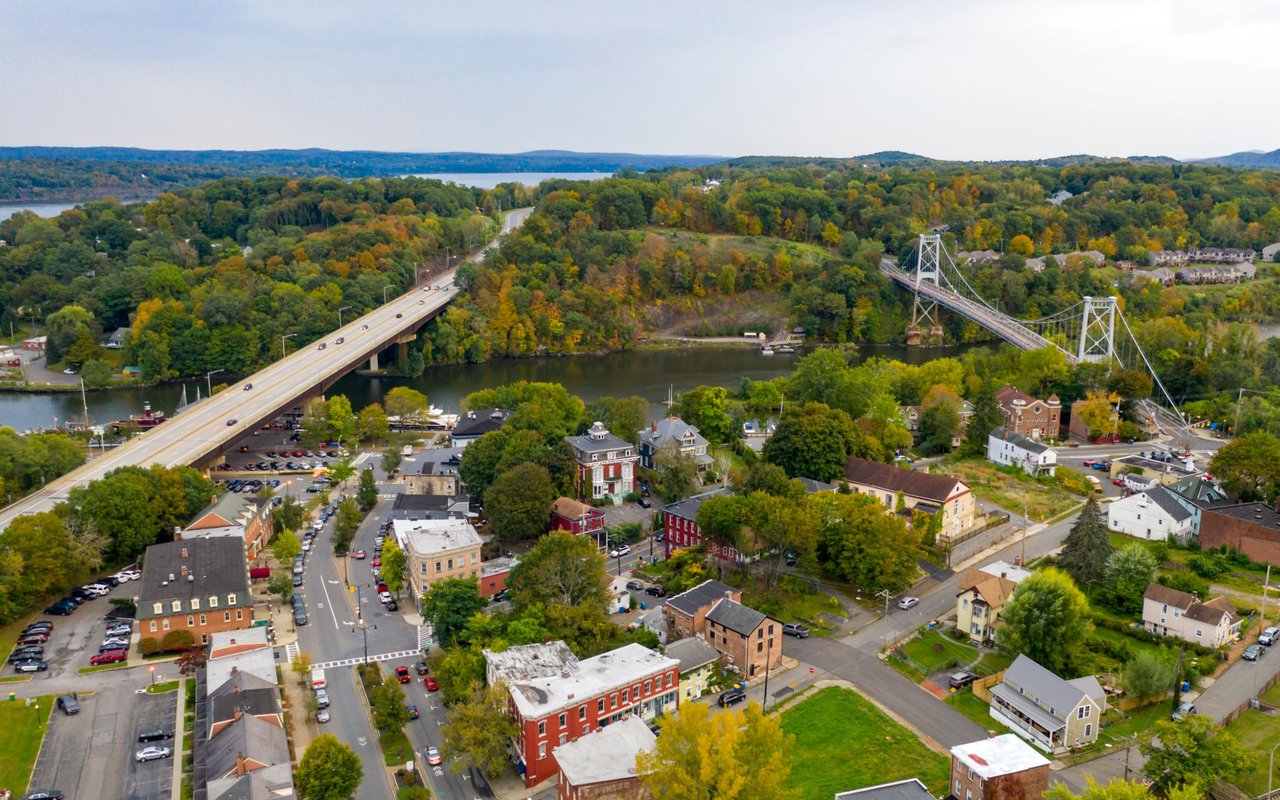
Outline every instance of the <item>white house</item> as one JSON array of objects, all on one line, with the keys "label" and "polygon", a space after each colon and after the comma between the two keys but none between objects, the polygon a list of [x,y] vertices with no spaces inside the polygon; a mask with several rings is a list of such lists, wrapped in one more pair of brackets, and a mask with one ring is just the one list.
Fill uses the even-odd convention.
[{"label": "white house", "polygon": [[1242,620],[1229,600],[1224,595],[1202,603],[1195,595],[1154,583],[1149,585],[1143,596],[1143,628],[1149,632],[1164,636],[1170,636],[1211,648],[1220,647],[1239,639]]},{"label": "white house", "polygon": [[1108,507],[1108,528],[1114,531],[1139,538],[1156,541],[1167,541],[1171,536],[1180,541],[1185,541],[1192,533],[1193,512],[1178,501],[1173,492],[1162,485],[1145,492],[1141,492],[1111,503]]},{"label": "white house", "polygon": [[1002,465],[1019,467],[1029,474],[1036,476],[1044,475],[1053,476],[1056,470],[1057,454],[1053,448],[1018,433],[1011,432],[1002,426],[993,429],[989,435],[987,456],[989,460]]}]

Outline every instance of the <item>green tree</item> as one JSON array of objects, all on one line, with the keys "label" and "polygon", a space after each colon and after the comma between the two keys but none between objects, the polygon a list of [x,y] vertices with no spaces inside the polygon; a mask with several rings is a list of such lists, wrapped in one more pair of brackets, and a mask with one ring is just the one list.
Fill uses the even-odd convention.
[{"label": "green tree", "polygon": [[362,519],[363,515],[353,499],[349,498],[339,503],[332,539],[335,555],[342,557],[347,555],[351,543]]},{"label": "green tree", "polygon": [[1242,746],[1229,731],[1221,727],[1209,716],[1190,715],[1178,721],[1164,720],[1155,723],[1150,740],[1139,745],[1140,752],[1148,759],[1143,770],[1157,792],[1167,791],[1176,786],[1212,787],[1220,780],[1234,781],[1254,768],[1258,758]]},{"label": "green tree", "polygon": [[588,404],[585,413],[589,419],[601,421],[611,432],[634,445],[638,443],[639,432],[645,427],[649,409],[649,401],[639,395],[620,398],[602,397]]},{"label": "green tree", "polygon": [[433,660],[432,667],[440,685],[445,704],[451,706],[464,699],[475,689],[484,686],[486,662],[480,644],[472,644],[466,647],[456,643],[455,646],[445,650]]},{"label": "green tree", "polygon": [[994,381],[988,380],[983,382],[974,395],[972,401],[974,413],[969,420],[962,450],[967,456],[983,455],[987,452],[989,436],[992,430],[1003,424],[1003,416],[996,397],[996,387]]},{"label": "green tree", "polygon": [[1153,582],[1158,564],[1148,549],[1138,542],[1130,542],[1112,553],[1108,558],[1105,567],[1104,580],[1114,606],[1117,610],[1127,614],[1133,614],[1142,611],[1143,595],[1149,585]]},{"label": "green tree", "polygon": [[572,535],[564,531],[552,531],[541,539],[513,568],[508,583],[515,605],[519,610],[536,604],[574,606],[594,605],[602,608],[605,601],[606,572],[603,555],[597,550],[595,542],[589,537]]},{"label": "green tree", "polygon": [[1280,439],[1267,431],[1255,431],[1239,436],[1217,451],[1210,463],[1210,472],[1220,480],[1224,490],[1245,500],[1255,500],[1270,501],[1280,494]]},{"label": "green tree", "polygon": [[103,358],[105,352],[94,334],[87,329],[82,329],[67,353],[64,360],[73,367],[82,367],[86,362]]},{"label": "green tree", "polygon": [[291,530],[286,530],[276,534],[271,544],[272,553],[277,561],[283,564],[291,563],[296,556],[301,553],[301,543],[295,533]]},{"label": "green tree", "polygon": [[155,543],[162,528],[151,502],[155,496],[154,486],[141,470],[119,469],[85,486],[72,487],[68,501],[76,515],[107,536],[110,542],[106,558],[113,563],[125,563],[137,557],[151,544]]},{"label": "green tree", "polygon": [[[1088,776],[1085,790],[1079,794],[1074,794],[1066,784],[1058,783],[1051,787],[1044,795],[1045,800],[1151,800],[1155,796],[1145,784],[1137,780],[1114,779],[1105,784],[1099,784],[1092,776]],[[1166,795],[1167,800],[1202,800],[1203,794],[1194,786],[1180,786],[1175,788]]]},{"label": "green tree", "polygon": [[83,306],[76,304],[68,304],[46,317],[45,321],[46,347],[45,353],[48,364],[52,365],[66,359],[75,343],[83,334],[90,334],[90,344],[96,345],[96,340],[92,338],[98,329],[94,315]]},{"label": "green tree", "polygon": [[723,444],[731,441],[734,436],[733,422],[728,413],[728,390],[722,387],[699,386],[680,395],[677,404],[672,410],[672,414],[681,418],[687,423],[696,427],[711,444]]},{"label": "green tree", "polygon": [[384,450],[381,456],[381,464],[384,471],[390,475],[396,472],[399,468],[402,462],[402,457],[400,451],[393,449]]},{"label": "green tree", "polygon": [[692,493],[698,479],[697,464],[690,455],[672,448],[659,451],[655,460],[658,473],[657,492],[664,501],[670,503],[687,497]]},{"label": "green tree", "polygon": [[930,455],[951,452],[953,436],[960,430],[961,420],[957,407],[950,402],[940,402],[925,409],[921,416],[920,423],[921,440],[920,445],[921,452]]},{"label": "green tree", "polygon": [[636,769],[642,783],[653,796],[671,800],[788,800],[799,797],[799,789],[787,786],[792,762],[790,755],[795,739],[784,733],[780,715],[766,716],[758,704],[751,701],[744,710],[725,710],[713,715],[708,704],[690,703],[682,707],[679,714],[662,716],[655,748],[637,755]]},{"label": "green tree", "polygon": [[778,496],[789,496],[793,494],[793,485],[783,469],[774,463],[757,462],[744,468],[736,473],[733,485],[735,493],[746,495],[757,492]]},{"label": "green tree", "polygon": [[884,589],[897,590],[909,585],[917,569],[915,561],[920,539],[919,532],[909,527],[900,516],[885,513],[884,506],[868,495],[824,492],[807,497],[806,505],[814,517],[817,528],[817,549],[819,561],[840,578],[863,589],[874,591]]},{"label": "green tree", "polygon": [[484,494],[485,508],[494,535],[501,541],[508,541],[535,538],[546,530],[552,505],[555,500],[555,494],[549,474],[545,468],[537,464],[526,463],[518,466],[500,475]]},{"label": "green tree", "polygon": [[463,756],[451,762],[450,769],[459,772],[469,763],[481,769],[490,780],[496,779],[508,769],[508,748],[518,732],[517,725],[508,712],[508,689],[502,683],[492,686],[475,686],[465,699],[447,710],[447,720],[440,730],[442,747],[445,751]]},{"label": "green tree", "polygon": [[279,596],[282,602],[289,600],[293,593],[292,580],[290,574],[286,571],[274,571],[271,576],[268,582],[268,593]]},{"label": "green tree", "polygon": [[357,434],[360,440],[369,441],[374,444],[386,437],[390,429],[388,416],[379,404],[374,403],[367,406],[360,411],[357,421]]},{"label": "green tree", "polygon": [[406,555],[393,538],[389,538],[385,542],[381,558],[382,565],[380,574],[383,582],[387,585],[388,591],[398,596],[403,589],[405,584],[407,561]]},{"label": "green tree", "polygon": [[337,395],[327,400],[328,426],[330,434],[341,447],[344,443],[352,442],[356,439],[358,427],[357,419],[349,401],[344,395]]},{"label": "green tree", "polygon": [[464,629],[471,616],[484,608],[486,604],[485,599],[480,597],[476,579],[444,579],[433,584],[422,599],[422,615],[432,621],[437,642],[444,648],[452,646],[458,633]]},{"label": "green tree", "polygon": [[384,397],[385,410],[386,414],[406,422],[425,423],[429,410],[428,398],[425,394],[408,387],[393,387]]},{"label": "green tree", "polygon": [[353,794],[363,778],[363,769],[359,758],[355,752],[332,735],[324,734],[314,739],[307,748],[293,774],[293,780],[301,800],[346,800]]},{"label": "green tree", "polygon": [[877,446],[871,447],[846,413],[819,403],[807,403],[802,406],[788,406],[772,437],[764,445],[764,460],[782,467],[790,477],[804,477],[822,481],[832,481],[843,476],[847,457],[854,455],[878,459],[883,455]]},{"label": "green tree", "polygon": [[101,388],[106,386],[111,382],[114,372],[110,364],[103,360],[97,358],[93,358],[84,362],[80,372],[87,388]]},{"label": "green tree", "polygon": [[304,518],[304,510],[292,495],[285,494],[280,505],[276,507],[272,514],[274,531],[278,534],[283,531],[296,531],[301,528]]},{"label": "green tree", "polygon": [[1062,551],[1058,559],[1058,565],[1074,578],[1078,585],[1086,585],[1092,582],[1101,582],[1105,576],[1107,561],[1112,552],[1106,520],[1095,495],[1091,494],[1064,541]]},{"label": "green tree", "polygon": [[360,474],[356,500],[360,507],[366,510],[371,509],[378,501],[378,489],[372,469],[367,467]]},{"label": "green tree", "polygon": [[473,496],[483,497],[499,474],[498,465],[506,453],[508,441],[514,432],[505,427],[498,430],[485,433],[469,444],[462,453],[461,462],[458,468],[459,476]]},{"label": "green tree", "polygon": [[409,721],[406,706],[405,694],[398,681],[384,681],[372,690],[371,709],[375,725],[380,731],[387,732],[401,729]]},{"label": "green tree", "polygon": [[1141,702],[1162,697],[1173,688],[1175,674],[1172,662],[1161,654],[1144,649],[1135,654],[1125,666],[1123,677],[1125,693]]},{"label": "green tree", "polygon": [[1077,662],[1082,649],[1092,630],[1087,601],[1068,574],[1056,568],[1048,568],[1036,572],[1019,584],[1004,608],[999,642],[1001,649],[1012,655],[1023,654],[1060,676],[1069,673]]}]

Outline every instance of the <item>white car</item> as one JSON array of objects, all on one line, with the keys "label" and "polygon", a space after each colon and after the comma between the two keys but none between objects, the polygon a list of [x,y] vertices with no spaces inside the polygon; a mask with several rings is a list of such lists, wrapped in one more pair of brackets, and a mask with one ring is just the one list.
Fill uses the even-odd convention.
[{"label": "white car", "polygon": [[138,580],[141,578],[141,574],[138,570],[128,569],[124,569],[112,576],[122,583],[134,580]]},{"label": "white car", "polygon": [[904,610],[908,610],[919,604],[919,598],[911,596],[903,596],[897,602],[897,608]]},{"label": "white car", "polygon": [[330,719],[330,713],[328,708],[319,708],[316,713],[316,721],[319,723],[327,723]]},{"label": "white car", "polygon": [[393,596],[387,591],[379,592],[379,600],[384,604],[390,603],[394,600]]},{"label": "white car", "polygon": [[630,546],[625,544],[609,552],[610,557],[617,558],[629,554],[631,550]]},{"label": "white car", "polygon": [[304,552],[308,552],[311,548],[311,539],[305,539],[301,545],[301,550]]},{"label": "white car", "polygon": [[105,586],[98,584],[92,584],[82,587],[83,591],[95,597],[101,597],[107,594],[109,590]]},{"label": "white car", "polygon": [[316,689],[315,695],[319,710],[320,709],[327,709],[330,703],[326,689]]},{"label": "white car", "polygon": [[164,746],[149,746],[136,752],[135,757],[136,761],[143,762],[160,759],[170,758],[172,755],[172,749]]}]

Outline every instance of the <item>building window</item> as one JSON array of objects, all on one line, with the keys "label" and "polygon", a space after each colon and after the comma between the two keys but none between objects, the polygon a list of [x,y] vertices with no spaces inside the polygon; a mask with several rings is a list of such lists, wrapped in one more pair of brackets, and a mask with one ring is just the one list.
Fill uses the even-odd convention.
[{"label": "building window", "polygon": [[236,605],[236,594],[227,594],[227,605],[232,606]]},{"label": "building window", "polygon": [[567,724],[567,714],[562,711],[559,715],[559,728],[565,728]]},{"label": "building window", "polygon": [[171,608],[173,612],[181,612],[181,601],[176,600],[171,602]]},{"label": "building window", "polygon": [[218,600],[216,596],[210,596],[209,601],[209,608],[218,608]]},{"label": "building window", "polygon": [[157,622],[154,620],[150,620],[150,632],[157,632]]},{"label": "building window", "polygon": [[617,693],[615,693],[610,695],[610,708],[616,708],[618,704],[618,697]]},{"label": "building window", "polygon": [[207,624],[206,615],[202,613],[200,616],[199,621],[201,626],[203,626]]},{"label": "building window", "polygon": [[1085,727],[1084,732],[1084,736],[1087,737],[1091,736],[1092,730],[1092,724],[1088,723]]},{"label": "building window", "polygon": [[1083,705],[1078,711],[1078,719],[1085,719],[1091,717],[1091,706],[1087,705]]},{"label": "building window", "polygon": [[208,634],[202,632],[201,637],[201,641],[202,645],[208,645]]},{"label": "building window", "polygon": [[442,571],[442,561],[435,561],[435,572],[439,575]]},{"label": "building window", "polygon": [[559,737],[559,745],[563,745],[567,743],[568,735],[562,732]]},{"label": "building window", "polygon": [[166,631],[170,629],[170,623],[168,618],[164,618],[162,621],[162,629]]},{"label": "building window", "polygon": [[547,744],[546,742],[539,742],[538,747],[538,759],[546,759]]},{"label": "building window", "polygon": [[579,707],[579,720],[583,721],[586,719],[587,705],[583,705]]},{"label": "building window", "polygon": [[197,598],[192,598],[190,602],[192,610],[200,610],[200,600]]},{"label": "building window", "polygon": [[639,686],[637,685],[632,687],[632,702],[638,701],[639,697]]},{"label": "building window", "polygon": [[229,622],[230,620],[230,612],[228,611],[224,611],[224,622]]},{"label": "building window", "polygon": [[157,615],[161,614],[163,608],[162,603],[157,602],[153,606],[153,613]]},{"label": "building window", "polygon": [[541,720],[538,724],[538,736],[545,736],[546,732],[546,724],[545,720]]},{"label": "building window", "polygon": [[602,715],[605,710],[605,702],[604,698],[599,698],[597,701],[597,713]]},{"label": "building window", "polygon": [[454,565],[453,560],[454,559],[451,558],[447,559],[447,569],[452,570]]},{"label": "building window", "polygon": [[239,621],[243,620],[243,610],[241,609],[237,609],[236,614],[236,619]]},{"label": "building window", "polygon": [[672,676],[669,672],[666,676],[665,684],[666,688],[670,688],[672,685]]},{"label": "building window", "polygon": [[763,652],[763,643],[759,642],[757,644],[757,653],[759,653]]},{"label": "building window", "polygon": [[187,620],[187,624],[188,628],[194,627],[194,618],[192,615],[188,615]]},{"label": "building window", "polygon": [[644,685],[644,695],[646,696],[650,694],[651,688],[650,690],[651,685],[651,681],[646,681]]}]

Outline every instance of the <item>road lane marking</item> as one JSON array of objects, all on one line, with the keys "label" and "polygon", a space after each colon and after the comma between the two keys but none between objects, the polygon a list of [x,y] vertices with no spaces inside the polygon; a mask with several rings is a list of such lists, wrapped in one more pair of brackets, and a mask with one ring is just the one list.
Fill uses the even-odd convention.
[{"label": "road lane marking", "polygon": [[327,588],[323,582],[321,588],[325,595],[336,631],[340,626],[336,617],[336,612],[334,611],[332,602],[328,595]]}]

